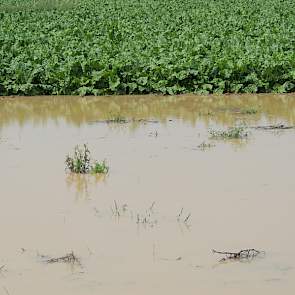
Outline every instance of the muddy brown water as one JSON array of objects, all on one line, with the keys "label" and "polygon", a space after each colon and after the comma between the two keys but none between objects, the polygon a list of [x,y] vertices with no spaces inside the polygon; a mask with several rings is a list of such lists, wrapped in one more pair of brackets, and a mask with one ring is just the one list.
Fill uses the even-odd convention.
[{"label": "muddy brown water", "polygon": [[[0,227],[1,237],[0,270],[0,294],[82,294],[279,294],[295,294],[295,246],[294,225],[295,192],[294,175],[295,153],[295,130],[263,130],[249,129],[249,138],[241,140],[214,140],[209,137],[208,130],[221,130],[235,125],[255,126],[276,124],[295,125],[295,95],[206,96],[192,96],[88,97],[20,97],[0,98],[0,201]],[[76,145],[87,143],[94,159],[107,160],[111,170],[106,177],[71,175],[65,171],[64,158]],[[212,253],[211,249],[238,251],[245,248],[254,248],[266,251],[265,257],[244,261],[219,262],[220,256]],[[73,251],[82,264],[56,263],[46,264],[46,258],[60,257]],[[127,123],[119,124],[103,122],[118,115],[128,119]],[[204,142],[213,145],[203,150],[197,147]],[[245,109],[257,109],[256,114],[243,114]],[[114,213],[118,206],[119,214]]]}]

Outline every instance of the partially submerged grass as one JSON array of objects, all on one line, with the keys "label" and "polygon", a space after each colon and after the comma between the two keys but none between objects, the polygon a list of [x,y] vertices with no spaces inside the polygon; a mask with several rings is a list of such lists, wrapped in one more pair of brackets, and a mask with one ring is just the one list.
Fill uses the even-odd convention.
[{"label": "partially submerged grass", "polygon": [[248,136],[248,132],[246,131],[245,127],[241,126],[237,126],[235,127],[231,127],[226,130],[209,130],[209,132],[211,136],[211,138],[218,139],[242,139],[247,137]]},{"label": "partially submerged grass", "polygon": [[211,143],[206,143],[205,141],[203,142],[197,146],[197,148],[203,151],[204,151],[211,148],[215,146],[215,145]]},{"label": "partially submerged grass", "polygon": [[199,116],[213,116],[214,114],[214,112],[210,110],[206,110],[208,111],[203,111],[199,112]]},{"label": "partially submerged grass", "polygon": [[177,216],[177,220],[178,222],[182,221],[187,227],[188,225],[188,220],[190,219],[191,215],[191,213],[186,214],[188,215],[183,215],[183,212],[184,208],[181,208],[181,209],[178,215]]},{"label": "partially submerged grass", "polygon": [[109,169],[110,168],[106,165],[106,161],[100,162],[96,161],[93,163],[91,159],[90,152],[86,144],[85,144],[81,147],[77,145],[74,150],[74,154],[73,156],[67,155],[65,163],[66,163],[66,167],[70,172],[75,173],[82,174],[86,174],[90,173],[95,174],[101,173],[104,174],[108,173]]},{"label": "partially submerged grass", "polygon": [[110,113],[107,120],[105,121],[108,123],[126,123],[128,122],[126,118],[119,113]]},{"label": "partially submerged grass", "polygon": [[158,223],[157,213],[154,211],[155,203],[154,201],[147,209],[142,212],[136,212],[132,210],[130,210],[127,204],[120,204],[115,201],[117,200],[114,200],[114,206],[111,206],[110,208],[113,216],[117,218],[126,217],[130,216],[131,220],[135,220],[137,225],[141,225],[153,227],[157,225]]},{"label": "partially submerged grass", "polygon": [[256,107],[247,107],[245,108],[240,110],[241,115],[242,114],[249,115],[257,114],[259,111],[260,110]]}]

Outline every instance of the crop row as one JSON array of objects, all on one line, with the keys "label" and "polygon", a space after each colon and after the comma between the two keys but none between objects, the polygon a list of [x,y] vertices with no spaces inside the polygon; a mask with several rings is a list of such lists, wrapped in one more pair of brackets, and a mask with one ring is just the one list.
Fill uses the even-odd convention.
[{"label": "crop row", "polygon": [[72,0],[0,0],[0,95],[78,94],[87,95],[150,93],[176,94],[189,92],[193,93],[290,92],[295,91],[295,2],[291,0]]}]

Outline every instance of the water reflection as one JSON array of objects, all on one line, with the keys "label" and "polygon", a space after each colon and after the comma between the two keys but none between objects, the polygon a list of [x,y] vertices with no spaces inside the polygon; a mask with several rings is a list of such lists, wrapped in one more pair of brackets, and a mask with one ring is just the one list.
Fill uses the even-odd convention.
[{"label": "water reflection", "polygon": [[68,187],[68,189],[72,189],[73,188],[76,194],[76,199],[79,200],[88,200],[92,198],[91,194],[95,189],[95,188],[98,183],[105,182],[107,178],[107,174],[97,174],[93,175],[70,173],[66,175],[66,183]]},{"label": "water reflection", "polygon": [[[193,95],[173,96],[136,96],[72,97],[68,96],[42,97],[27,97],[5,98],[0,98],[0,128],[15,122],[22,126],[29,121],[35,124],[44,124],[49,120],[55,121],[57,124],[62,120],[77,126],[87,123],[94,123],[99,121],[108,120],[111,114],[120,114],[121,117],[132,120],[132,124],[127,124],[129,129],[133,130],[143,123],[139,120],[153,118],[163,123],[167,122],[171,118],[176,119],[180,119],[193,125],[200,121],[207,125],[211,123],[226,125],[234,125],[238,122],[245,120],[249,123],[254,124],[264,118],[271,122],[279,122],[283,121],[289,124],[294,124],[295,120],[295,94],[280,95],[274,94],[262,95],[242,95],[198,96]],[[242,110],[255,108],[258,113],[248,114]]]}]

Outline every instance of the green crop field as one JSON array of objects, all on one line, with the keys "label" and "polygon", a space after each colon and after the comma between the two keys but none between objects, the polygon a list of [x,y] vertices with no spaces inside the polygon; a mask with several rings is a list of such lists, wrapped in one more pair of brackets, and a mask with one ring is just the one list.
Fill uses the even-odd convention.
[{"label": "green crop field", "polygon": [[151,93],[177,94],[188,93],[291,92],[295,90],[295,1],[291,0],[71,0],[0,0],[0,95],[74,94],[87,95]]}]

